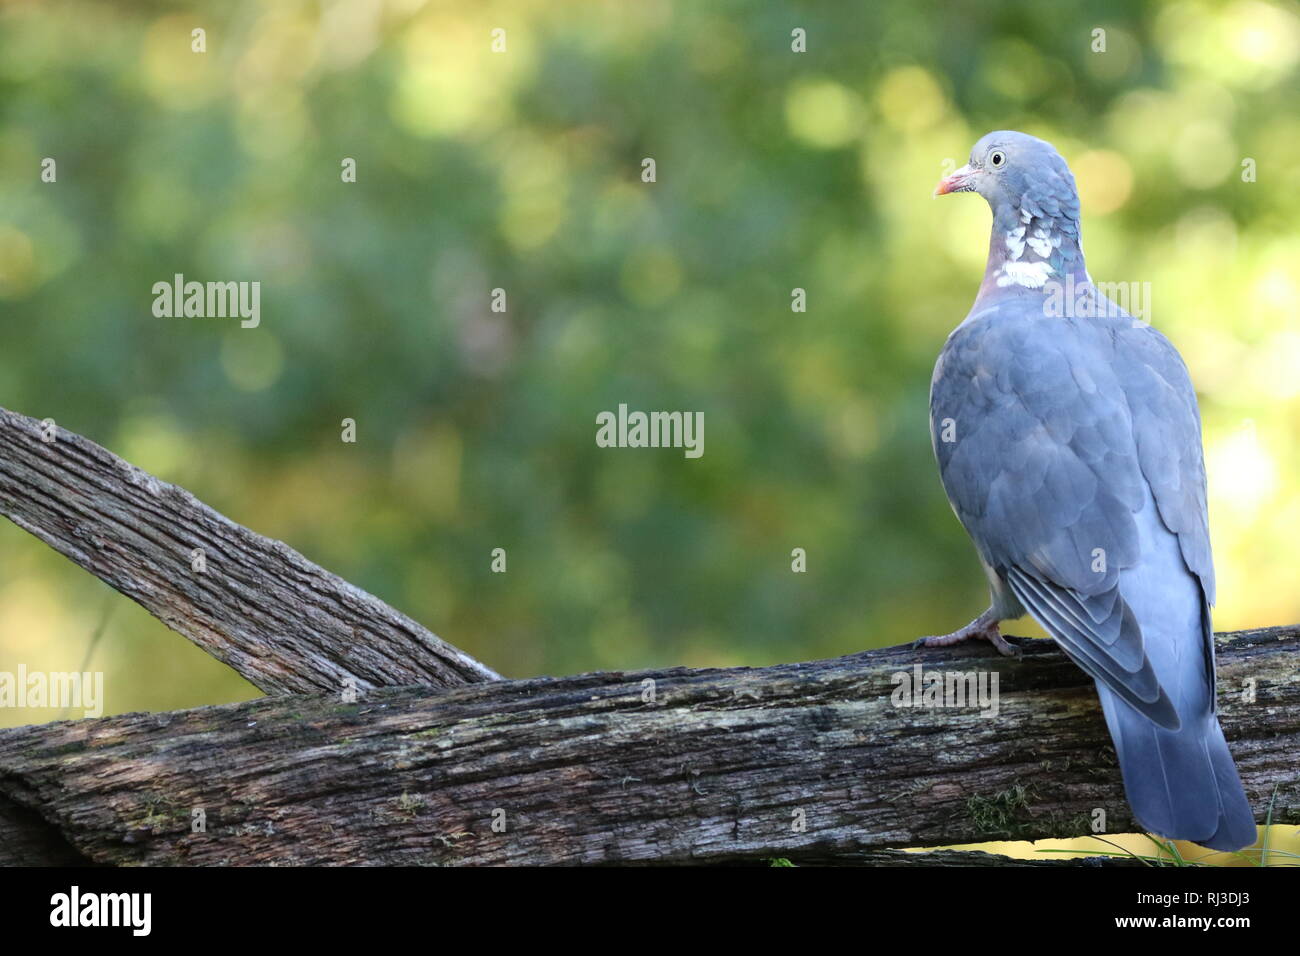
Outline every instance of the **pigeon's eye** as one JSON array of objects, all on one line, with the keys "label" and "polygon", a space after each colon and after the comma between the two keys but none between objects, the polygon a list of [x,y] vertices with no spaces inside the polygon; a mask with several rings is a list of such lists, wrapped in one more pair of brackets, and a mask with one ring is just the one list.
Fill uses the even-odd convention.
[{"label": "pigeon's eye", "polygon": [[992,168],[999,168],[1005,165],[1006,159],[1005,153],[999,150],[994,150],[989,157],[989,162]]}]

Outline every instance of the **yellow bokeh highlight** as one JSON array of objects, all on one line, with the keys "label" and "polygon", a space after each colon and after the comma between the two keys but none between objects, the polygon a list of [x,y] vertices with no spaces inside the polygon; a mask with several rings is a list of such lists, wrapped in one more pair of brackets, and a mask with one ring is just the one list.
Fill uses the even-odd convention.
[{"label": "yellow bokeh highlight", "polygon": [[897,130],[917,131],[937,123],[949,109],[947,99],[938,82],[931,73],[918,66],[906,66],[894,70],[885,76],[878,85],[875,100],[876,107],[885,121]]},{"label": "yellow bokeh highlight", "polygon": [[25,233],[14,227],[0,224],[0,298],[13,298],[24,294],[36,284],[36,265],[35,254],[31,240]]},{"label": "yellow bokeh highlight", "polygon": [[[413,134],[426,137],[445,136],[479,137],[490,130],[510,125],[513,119],[513,89],[528,82],[535,68],[534,40],[526,29],[503,26],[488,19],[466,19],[443,8],[428,8],[408,27],[402,42],[402,66],[391,108],[394,120]],[[505,52],[492,52],[493,29],[505,29]]]},{"label": "yellow bokeh highlight", "polygon": [[407,431],[400,435],[393,449],[393,478],[402,500],[442,521],[455,521],[461,502],[461,478],[463,442],[455,427],[446,423],[435,423]]},{"label": "yellow bokeh highlight", "polygon": [[[145,90],[162,106],[179,111],[194,110],[213,100],[221,92],[227,74],[221,68],[218,40],[210,29],[191,14],[163,16],[151,25],[145,36],[141,57],[142,79]],[[206,52],[193,52],[191,31],[196,28],[207,29]]]},{"label": "yellow bokeh highlight", "polygon": [[500,167],[500,190],[503,197],[498,216],[501,233],[517,250],[530,250],[541,246],[554,237],[564,221],[568,206],[568,172],[559,149],[538,138],[520,135],[507,137],[495,155]]},{"label": "yellow bokeh highlight", "polygon": [[828,79],[801,79],[791,86],[785,99],[785,116],[788,129],[794,138],[810,146],[825,149],[837,148],[847,145],[857,137],[862,119],[861,105],[856,95],[844,86]]},{"label": "yellow bokeh highlight", "polygon": [[1123,206],[1131,194],[1133,186],[1133,171],[1127,160],[1120,154],[1111,150],[1091,150],[1078,157],[1072,165],[1082,204],[1091,215],[1104,215],[1115,211]]},{"label": "yellow bokeh highlight", "polygon": [[[284,365],[283,351],[275,337],[263,328],[237,328],[224,336],[221,348],[221,366],[231,384],[242,391],[259,392],[270,388],[280,379]],[[192,321],[239,323],[237,318],[225,319],[205,319]]]},{"label": "yellow bokeh highlight", "polygon": [[1184,127],[1170,147],[1170,158],[1178,177],[1185,185],[1198,189],[1206,189],[1219,184],[1238,169],[1239,152],[1237,146],[1226,127],[1217,121],[1206,120],[1190,123]]},{"label": "yellow bokeh highlight", "polygon": [[128,415],[119,427],[114,447],[116,453],[133,464],[165,480],[180,483],[178,473],[197,451],[171,416],[155,408]]},{"label": "yellow bokeh highlight", "polygon": [[1237,522],[1250,521],[1259,510],[1267,505],[1278,489],[1278,468],[1267,448],[1261,444],[1254,421],[1248,419],[1240,428],[1230,433],[1212,438],[1206,450],[1207,469],[1213,476],[1210,493],[1215,512]]},{"label": "yellow bokeh highlight", "polygon": [[1251,89],[1264,89],[1279,83],[1290,74],[1300,59],[1300,21],[1293,7],[1253,0],[1240,0],[1228,5],[1193,2],[1170,3],[1159,15],[1156,22],[1156,35],[1168,59],[1190,70],[1207,73],[1235,87]]}]

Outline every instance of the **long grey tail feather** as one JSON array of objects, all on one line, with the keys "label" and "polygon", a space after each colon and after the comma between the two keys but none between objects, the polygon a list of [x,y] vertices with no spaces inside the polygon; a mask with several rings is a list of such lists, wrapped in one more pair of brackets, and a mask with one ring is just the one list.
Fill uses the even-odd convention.
[{"label": "long grey tail feather", "polygon": [[1170,839],[1188,840],[1214,850],[1237,851],[1256,842],[1257,832],[1254,817],[1217,718],[1211,713],[1198,720],[1185,720],[1178,732],[1161,729],[1101,684],[1097,685],[1106,721],[1118,755],[1128,801],[1139,823],[1148,831]]}]

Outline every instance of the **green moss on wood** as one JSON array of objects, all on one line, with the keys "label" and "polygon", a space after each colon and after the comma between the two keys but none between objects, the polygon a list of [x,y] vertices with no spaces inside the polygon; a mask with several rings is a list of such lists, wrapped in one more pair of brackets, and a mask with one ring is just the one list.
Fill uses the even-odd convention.
[{"label": "green moss on wood", "polygon": [[1015,830],[1024,826],[1028,821],[1030,789],[1019,783],[990,797],[973,796],[967,800],[967,811],[977,830],[989,834],[1010,834]]}]

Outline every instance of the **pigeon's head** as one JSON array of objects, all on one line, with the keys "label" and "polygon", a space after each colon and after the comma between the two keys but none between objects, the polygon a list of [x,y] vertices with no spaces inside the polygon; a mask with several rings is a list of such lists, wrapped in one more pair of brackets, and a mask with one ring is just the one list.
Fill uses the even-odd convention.
[{"label": "pigeon's head", "polygon": [[977,192],[987,200],[995,214],[1025,211],[1034,217],[1061,218],[1077,222],[1079,209],[1074,179],[1065,161],[1052,145],[1041,139],[1016,131],[994,131],[981,138],[974,146],[968,163],[940,181],[935,191],[936,196],[959,192]]}]

